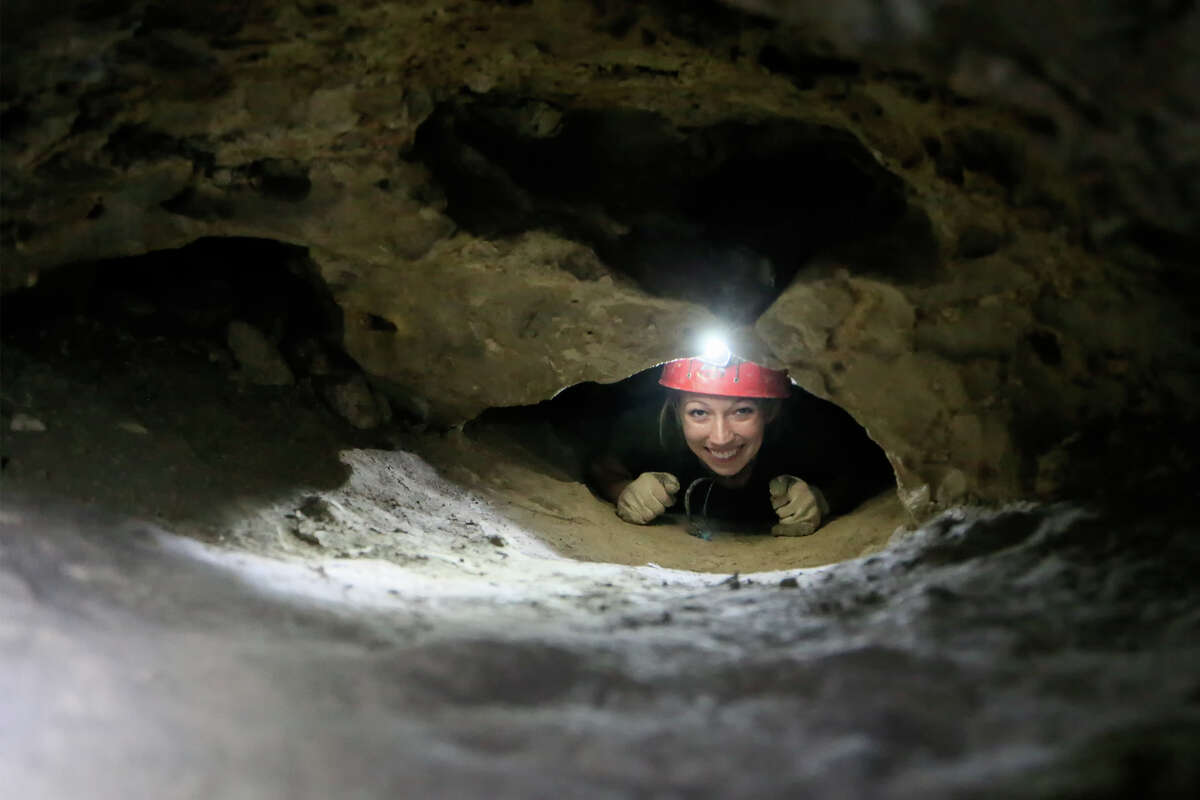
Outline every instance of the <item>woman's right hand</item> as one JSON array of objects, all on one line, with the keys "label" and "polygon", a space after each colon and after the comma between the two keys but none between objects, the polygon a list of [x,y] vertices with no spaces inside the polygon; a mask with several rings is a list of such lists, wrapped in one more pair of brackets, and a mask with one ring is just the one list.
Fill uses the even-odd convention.
[{"label": "woman's right hand", "polygon": [[680,487],[678,480],[673,474],[662,472],[643,472],[620,492],[616,505],[616,510],[619,517],[625,521],[637,524],[646,524],[660,515],[675,502],[675,496]]}]

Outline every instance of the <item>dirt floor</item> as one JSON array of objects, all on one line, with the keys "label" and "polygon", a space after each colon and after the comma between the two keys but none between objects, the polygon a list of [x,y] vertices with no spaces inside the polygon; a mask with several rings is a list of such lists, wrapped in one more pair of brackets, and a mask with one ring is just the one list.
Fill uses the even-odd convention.
[{"label": "dirt floor", "polygon": [[501,439],[483,434],[475,437],[453,436],[419,443],[420,452],[452,479],[481,491],[517,525],[537,533],[555,552],[580,560],[634,565],[653,564],[676,569],[722,573],[747,573],[823,565],[879,551],[897,530],[902,530],[907,519],[894,491],[884,492],[849,514],[835,519],[809,537],[781,537],[717,529],[711,541],[689,535],[683,515],[668,515],[645,527],[626,523],[616,517],[612,505],[594,496],[585,485],[567,476],[556,476],[553,469],[513,444],[511,439]]}]

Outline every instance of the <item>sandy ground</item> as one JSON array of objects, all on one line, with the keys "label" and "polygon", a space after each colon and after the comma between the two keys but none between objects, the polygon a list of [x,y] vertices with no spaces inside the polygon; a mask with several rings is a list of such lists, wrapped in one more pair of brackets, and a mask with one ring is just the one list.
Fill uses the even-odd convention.
[{"label": "sandy ground", "polygon": [[878,551],[908,521],[895,493],[890,491],[870,500],[850,514],[836,518],[809,537],[778,537],[767,534],[748,535],[719,530],[709,541],[688,534],[683,515],[671,515],[646,526],[628,524],[616,517],[612,505],[594,496],[586,486],[541,461],[510,440],[483,432],[474,436],[449,436],[417,443],[418,449],[449,477],[479,490],[518,525],[535,532],[558,553],[575,559],[634,565],[650,563],[672,568],[709,572],[744,573],[822,565]]}]

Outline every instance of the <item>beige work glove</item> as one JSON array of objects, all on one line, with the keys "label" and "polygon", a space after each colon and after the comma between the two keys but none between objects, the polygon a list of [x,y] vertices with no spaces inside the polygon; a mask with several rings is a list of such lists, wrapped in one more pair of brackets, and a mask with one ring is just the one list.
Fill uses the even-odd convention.
[{"label": "beige work glove", "polygon": [[679,482],[675,476],[664,472],[644,472],[626,486],[618,497],[616,510],[619,517],[625,521],[637,524],[647,524],[661,514],[674,503],[675,495],[679,490]]},{"label": "beige work glove", "polygon": [[769,485],[771,503],[780,521],[772,529],[772,534],[779,536],[806,536],[815,532],[829,512],[829,507],[820,490],[808,484],[801,479],[790,475],[779,475],[772,479]]}]

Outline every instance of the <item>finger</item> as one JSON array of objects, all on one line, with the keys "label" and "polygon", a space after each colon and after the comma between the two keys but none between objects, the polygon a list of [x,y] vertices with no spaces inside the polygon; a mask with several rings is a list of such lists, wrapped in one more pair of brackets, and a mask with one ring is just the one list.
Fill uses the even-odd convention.
[{"label": "finger", "polygon": [[655,516],[638,497],[630,506],[630,521],[639,524],[644,524],[650,521]]},{"label": "finger", "polygon": [[815,528],[819,526],[821,518],[820,510],[814,505],[799,508],[793,513],[785,515],[781,515],[781,521],[791,524],[798,524],[802,523],[811,525]]},{"label": "finger", "polygon": [[790,513],[797,512],[811,504],[816,505],[816,499],[808,485],[800,479],[796,479],[794,483],[790,485],[787,494],[786,502]]},{"label": "finger", "polygon": [[805,515],[816,509],[815,501],[811,498],[795,498],[787,503],[777,511],[782,517],[800,517]]},{"label": "finger", "polygon": [[773,499],[776,497],[786,496],[790,482],[790,476],[784,475],[779,475],[772,479],[769,484],[769,492]]},{"label": "finger", "polygon": [[679,491],[680,487],[678,479],[673,475],[669,473],[656,473],[656,475],[663,486],[670,495],[673,495]]},{"label": "finger", "polygon": [[664,508],[672,502],[673,498],[666,488],[656,480],[650,488],[650,492],[647,499],[659,503]]},{"label": "finger", "polygon": [[635,490],[626,490],[618,500],[618,516],[628,522],[636,524],[643,524],[648,521],[646,508]]},{"label": "finger", "polygon": [[638,499],[647,522],[661,514],[666,509],[663,499],[670,499],[665,495],[665,491],[656,478],[647,479],[644,491],[638,492]]},{"label": "finger", "polygon": [[663,502],[664,498],[660,496],[666,492],[660,486],[656,486],[653,492],[644,496],[642,500],[647,512],[651,515],[651,518],[658,516],[665,510],[667,504]]},{"label": "finger", "polygon": [[657,491],[651,493],[647,493],[638,497],[642,511],[643,521],[648,522],[658,516],[662,511],[664,507],[657,497]]}]

